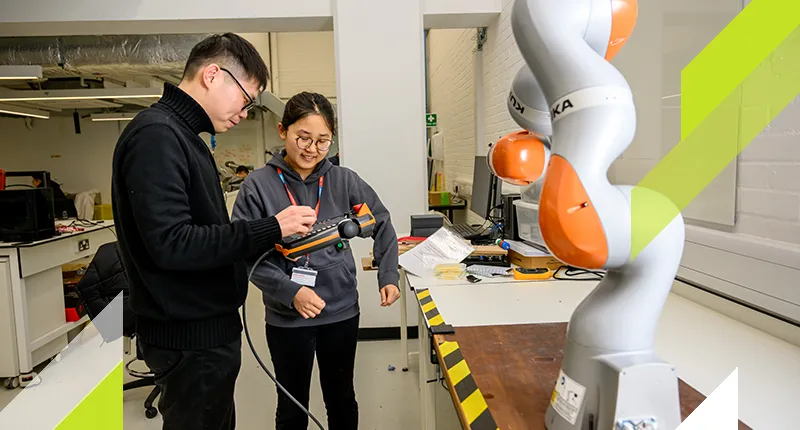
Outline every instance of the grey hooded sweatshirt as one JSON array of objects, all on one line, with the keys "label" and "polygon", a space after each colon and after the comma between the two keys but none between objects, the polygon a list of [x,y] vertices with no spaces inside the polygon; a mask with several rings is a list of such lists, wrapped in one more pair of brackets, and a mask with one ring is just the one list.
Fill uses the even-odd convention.
[{"label": "grey hooded sweatshirt", "polygon": [[[277,167],[282,170],[288,187],[298,204],[314,208],[317,202],[319,176],[324,176],[323,188],[318,221],[345,214],[358,204],[366,202],[376,219],[376,226],[373,233],[373,255],[379,266],[378,277],[379,289],[390,284],[397,285],[399,280],[397,236],[391,222],[390,214],[373,189],[353,171],[343,167],[335,166],[327,159],[323,159],[304,181],[284,160],[286,154],[284,150],[263,167],[252,172],[241,185],[232,214],[232,219],[256,220],[275,215],[291,205],[287,192],[277,173]],[[283,327],[313,326],[339,322],[353,317],[359,313],[357,282],[357,268],[351,249],[339,250],[334,247],[329,247],[310,254],[310,268],[317,271],[316,285],[312,288],[327,305],[316,318],[305,319],[294,309],[293,300],[301,285],[291,281],[292,267],[302,267],[306,261],[306,256],[293,263],[275,251],[261,263],[254,273],[252,281],[263,293],[263,300],[266,307],[266,320],[268,324]],[[255,262],[254,258],[248,261],[248,274]]]}]

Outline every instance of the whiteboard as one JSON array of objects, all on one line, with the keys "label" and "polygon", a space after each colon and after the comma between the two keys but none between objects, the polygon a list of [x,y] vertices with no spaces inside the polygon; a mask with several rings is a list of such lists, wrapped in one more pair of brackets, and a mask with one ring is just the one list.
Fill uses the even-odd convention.
[{"label": "whiteboard", "polygon": [[[681,138],[680,79],[682,70],[721,31],[725,28],[742,9],[742,0],[708,0],[701,2],[690,0],[657,0],[650,2],[640,2],[637,23],[631,38],[612,62],[626,78],[632,90],[636,107],[636,134],[633,141],[620,158],[615,161],[609,173],[610,180],[617,185],[635,185],[679,143]],[[686,219],[719,226],[733,226],[735,221],[737,192],[737,164],[735,160],[681,211]],[[731,124],[737,131],[739,124]]]},{"label": "whiteboard", "polygon": [[[742,9],[742,0],[707,0],[703,2],[697,2],[686,0],[662,0],[663,21],[662,36],[662,103],[661,116],[662,148],[664,156],[677,145],[681,138],[680,79],[681,70],[713,40],[735,17]],[[736,158],[682,211],[685,218],[726,226],[734,226],[736,210],[737,186],[737,161]],[[730,126],[738,131],[739,124],[735,123]]]}]

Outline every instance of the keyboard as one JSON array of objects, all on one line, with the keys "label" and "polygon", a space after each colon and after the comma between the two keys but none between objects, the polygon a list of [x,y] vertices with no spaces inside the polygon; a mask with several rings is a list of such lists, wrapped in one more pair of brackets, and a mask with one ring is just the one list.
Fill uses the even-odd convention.
[{"label": "keyboard", "polygon": [[467,267],[467,273],[484,277],[491,278],[497,276],[512,276],[513,274],[511,267],[501,267],[490,265],[484,265],[476,264]]},{"label": "keyboard", "polygon": [[482,227],[474,227],[469,224],[453,224],[450,228],[457,234],[466,239],[469,239],[480,236],[483,231],[487,230]]}]

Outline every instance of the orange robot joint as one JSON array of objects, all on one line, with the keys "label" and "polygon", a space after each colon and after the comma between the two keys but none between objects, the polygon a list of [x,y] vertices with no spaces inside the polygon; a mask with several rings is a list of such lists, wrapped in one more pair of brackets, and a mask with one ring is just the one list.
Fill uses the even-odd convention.
[{"label": "orange robot joint", "polygon": [[580,267],[597,269],[602,268],[608,259],[608,245],[603,226],[595,208],[591,203],[587,192],[574,169],[567,160],[555,154],[550,160],[540,200],[540,211],[539,215],[543,238],[554,255],[565,263]]}]

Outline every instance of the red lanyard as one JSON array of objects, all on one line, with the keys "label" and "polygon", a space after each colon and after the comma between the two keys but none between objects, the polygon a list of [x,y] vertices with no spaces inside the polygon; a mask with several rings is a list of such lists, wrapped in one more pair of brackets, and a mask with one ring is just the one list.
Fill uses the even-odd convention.
[{"label": "red lanyard", "polygon": [[[293,206],[298,206],[297,202],[289,189],[281,169],[277,167],[277,172],[281,181],[283,184],[290,200]],[[323,187],[324,180],[324,176],[320,176],[318,183],[318,200],[316,204],[315,210],[315,214],[319,217],[319,210],[320,206]]]},{"label": "red lanyard", "polygon": [[[281,181],[284,186],[293,207],[298,205],[288,186],[282,171],[280,168],[277,168],[277,172]],[[318,181],[318,198],[315,209],[315,214],[319,217],[319,212],[322,194],[324,180],[324,176],[321,176]],[[306,254],[306,259],[305,266],[308,267],[310,260],[310,256]]]}]

